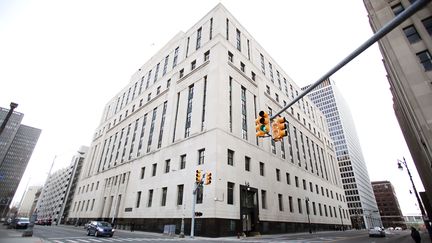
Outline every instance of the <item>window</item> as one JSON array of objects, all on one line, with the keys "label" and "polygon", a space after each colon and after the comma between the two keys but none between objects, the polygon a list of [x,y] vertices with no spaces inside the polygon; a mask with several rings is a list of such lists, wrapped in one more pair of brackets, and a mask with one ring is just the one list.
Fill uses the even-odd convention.
[{"label": "window", "polygon": [[167,192],[167,187],[163,187],[162,190],[161,206],[166,206]]},{"label": "window", "polygon": [[262,208],[265,209],[267,208],[266,199],[266,192],[265,190],[261,190],[261,200]]},{"label": "window", "polygon": [[209,60],[210,50],[208,50],[208,51],[204,53],[204,62]]},{"label": "window", "polygon": [[196,204],[202,204],[203,200],[203,186],[201,185],[197,188],[196,195],[197,193],[196,198]]},{"label": "window", "polygon": [[290,177],[290,173],[286,173],[286,181],[289,186],[291,184]]},{"label": "window", "polygon": [[200,149],[198,152],[198,165],[204,164],[205,154],[205,149]]},{"label": "window", "polygon": [[197,50],[200,48],[201,44],[201,36],[202,28],[200,27],[197,31],[196,47],[196,51]]},{"label": "window", "polygon": [[251,77],[253,81],[256,81],[256,75],[252,70],[251,72]]},{"label": "window", "polygon": [[313,186],[312,182],[309,182],[310,191],[313,192]]},{"label": "window", "polygon": [[291,213],[292,213],[294,209],[293,205],[293,201],[291,196],[288,197],[289,201],[289,209]]},{"label": "window", "polygon": [[183,185],[178,185],[177,188],[177,205],[182,205],[183,203],[183,197],[184,185],[182,184]]},{"label": "window", "polygon": [[169,55],[165,57],[165,60],[163,70],[163,75],[165,75],[167,71],[168,62],[169,58]]},{"label": "window", "polygon": [[282,194],[278,194],[278,199],[279,207],[279,211],[283,211],[284,210],[283,207],[283,199]]},{"label": "window", "polygon": [[234,160],[233,162],[234,158],[234,151],[233,151],[229,149],[228,150],[227,156],[228,156],[227,160],[227,164],[233,166]]},{"label": "window", "polygon": [[152,176],[156,176],[157,163],[154,163],[152,166]]},{"label": "window", "polygon": [[158,77],[158,75],[160,64],[159,62],[156,67],[154,79],[154,81],[155,83]]},{"label": "window", "polygon": [[212,39],[213,29],[213,18],[211,18],[210,20],[210,24],[209,39],[211,40]]},{"label": "window", "polygon": [[317,214],[316,210],[316,206],[315,202],[312,202],[313,212],[314,216],[315,215]]},{"label": "window", "polygon": [[246,103],[247,105],[246,98],[246,88],[242,86],[241,89],[241,100],[242,118],[242,138],[246,140],[248,139],[247,128],[247,110]]},{"label": "window", "polygon": [[143,192],[139,191],[137,192],[136,207],[137,208],[139,208],[141,199],[141,193]]},{"label": "window", "polygon": [[245,72],[245,64],[242,62],[240,62],[241,70],[243,72]]},{"label": "window", "polygon": [[165,160],[165,173],[169,173],[170,169],[170,159],[166,159],[168,160]]},{"label": "window", "polygon": [[180,156],[180,169],[185,169],[186,163],[186,154],[184,154]]},{"label": "window", "polygon": [[421,52],[420,52],[416,54],[419,59],[420,62],[423,66],[426,72],[432,70],[432,65],[431,56],[428,50],[426,50]]},{"label": "window", "polygon": [[261,53],[260,55],[261,61],[261,66],[262,72],[265,76],[265,62],[264,57]]},{"label": "window", "polygon": [[166,83],[166,88],[169,88],[170,87],[171,79],[168,79]]},{"label": "window", "polygon": [[159,95],[160,94],[161,86],[158,86],[157,89],[157,95]]},{"label": "window", "polygon": [[432,17],[429,17],[423,20],[422,21],[423,24],[425,28],[429,34],[430,35],[432,36]]},{"label": "window", "polygon": [[233,62],[233,54],[232,53],[228,51],[228,60],[231,62]]},{"label": "window", "polygon": [[307,190],[306,181],[304,178],[302,181],[303,185],[303,189],[306,190]]},{"label": "window", "polygon": [[262,162],[260,162],[260,175],[263,176],[264,176],[264,163]]},{"label": "window", "polygon": [[[149,93],[148,96],[147,101],[150,101],[151,99],[151,93]],[[127,115],[126,113],[125,118]]]},{"label": "window", "polygon": [[298,178],[299,177],[295,176],[295,183],[296,187],[299,187],[299,183]]},{"label": "window", "polygon": [[150,128],[148,142],[147,148],[147,152],[150,152],[152,141],[153,134],[154,130],[156,117],[157,111],[157,107],[153,109],[152,118]]},{"label": "window", "polygon": [[141,171],[140,179],[144,179],[145,171],[145,167],[143,167],[142,166]]},{"label": "window", "polygon": [[230,132],[232,132],[232,77],[229,77],[229,122]]},{"label": "window", "polygon": [[302,207],[301,200],[299,197],[297,200],[299,213],[302,214]]},{"label": "window", "polygon": [[178,47],[175,49],[173,61],[173,67],[172,65],[173,69],[177,64],[178,55],[179,51],[179,47]]},{"label": "window", "polygon": [[246,156],[245,157],[245,169],[246,171],[250,171],[250,158]]},{"label": "window", "polygon": [[161,119],[159,135],[157,148],[161,148],[163,135],[164,130],[164,126],[166,114],[167,106],[167,101],[165,101],[163,105],[162,117]]},{"label": "window", "polygon": [[402,4],[400,3],[397,4],[391,7],[394,14],[396,16],[405,10],[404,9],[404,8]]},{"label": "window", "polygon": [[193,99],[194,91],[194,86],[193,84],[189,86],[188,98],[187,109],[187,113],[185,127],[185,132],[184,136],[185,138],[189,137],[190,133],[191,122],[192,108]]},{"label": "window", "polygon": [[181,69],[179,72],[179,78],[182,78],[184,75],[184,69]]},{"label": "window", "polygon": [[404,32],[407,38],[411,44],[415,43],[421,40],[421,38],[418,33],[416,29],[413,25],[412,25],[403,29]]},{"label": "window", "polygon": [[191,62],[191,70],[194,70],[196,67],[196,60],[195,60]]},{"label": "window", "polygon": [[241,50],[241,34],[240,30],[237,29],[236,32],[236,38],[237,48],[240,52]]},{"label": "window", "polygon": [[234,203],[234,183],[228,182],[227,185],[227,204],[233,205]]},{"label": "window", "polygon": [[267,84],[266,87],[266,93],[270,95],[270,88]]},{"label": "window", "polygon": [[226,22],[226,39],[229,40],[229,20],[227,17]]},{"label": "window", "polygon": [[153,189],[150,189],[149,192],[148,200],[147,207],[151,207],[152,205],[153,191]]},{"label": "window", "polygon": [[276,180],[279,181],[280,181],[280,170],[278,169],[276,169]]}]

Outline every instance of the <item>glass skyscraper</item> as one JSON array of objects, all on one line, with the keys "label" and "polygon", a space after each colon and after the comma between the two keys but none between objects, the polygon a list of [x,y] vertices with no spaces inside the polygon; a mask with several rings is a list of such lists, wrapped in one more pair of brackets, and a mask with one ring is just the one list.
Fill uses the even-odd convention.
[{"label": "glass skyscraper", "polygon": [[379,213],[363,155],[350,110],[342,95],[332,81],[326,80],[307,95],[324,114],[329,127],[330,135],[334,142],[340,173],[352,222],[353,228],[368,228],[382,225]]}]

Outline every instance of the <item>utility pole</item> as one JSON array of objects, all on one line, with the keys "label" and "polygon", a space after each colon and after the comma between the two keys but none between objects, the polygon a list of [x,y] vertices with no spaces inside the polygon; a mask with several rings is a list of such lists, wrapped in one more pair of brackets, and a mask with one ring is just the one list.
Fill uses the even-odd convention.
[{"label": "utility pole", "polygon": [[278,112],[275,113],[269,120],[273,120],[307,94],[340,69],[368,48],[387,34],[419,10],[426,6],[431,0],[417,0],[412,3],[408,8],[399,14],[393,19],[385,25],[380,29],[360,46],[335,66],[326,73],[314,83],[309,86],[309,87],[296,97]]},{"label": "utility pole", "polygon": [[428,231],[429,236],[432,241],[432,230],[430,224],[430,220],[423,206],[423,204],[419,196],[418,192],[416,188],[409,169],[408,168],[407,163],[404,157],[403,156],[403,161],[398,160],[398,167],[399,169],[403,169],[402,164],[404,165],[406,169],[413,187],[414,193],[416,197],[422,216],[425,226]]}]

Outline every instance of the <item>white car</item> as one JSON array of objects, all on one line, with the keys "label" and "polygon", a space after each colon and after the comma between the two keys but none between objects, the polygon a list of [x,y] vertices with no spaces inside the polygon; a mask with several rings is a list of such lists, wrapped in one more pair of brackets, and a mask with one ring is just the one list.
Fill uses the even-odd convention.
[{"label": "white car", "polygon": [[385,237],[385,231],[380,227],[373,227],[375,228],[370,228],[369,231],[369,237]]}]

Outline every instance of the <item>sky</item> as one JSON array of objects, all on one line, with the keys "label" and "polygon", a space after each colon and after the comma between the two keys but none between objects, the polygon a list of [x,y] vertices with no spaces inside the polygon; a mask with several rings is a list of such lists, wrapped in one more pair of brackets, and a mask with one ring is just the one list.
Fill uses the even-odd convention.
[{"label": "sky", "polygon": [[[131,75],[179,32],[188,30],[219,3],[223,4],[269,54],[300,87],[313,83],[369,38],[372,34],[363,1],[331,0],[296,1],[292,0],[161,0],[155,1],[129,0],[0,0],[0,106],[8,108],[11,101],[20,104],[15,110],[24,114],[23,124],[43,129],[13,201],[19,203],[27,186],[44,184],[52,163],[54,171],[70,164],[72,156],[82,145],[89,146],[102,114],[105,104],[129,83]],[[371,181],[388,180],[393,183],[403,214],[420,214],[415,196],[409,193],[411,185],[407,172],[398,170],[397,160],[405,157],[418,190],[424,190],[394,114],[392,98],[378,46],[375,44],[331,77],[345,98],[351,110]]]}]

